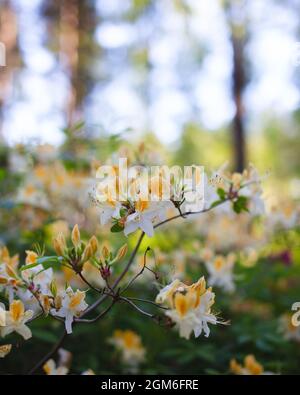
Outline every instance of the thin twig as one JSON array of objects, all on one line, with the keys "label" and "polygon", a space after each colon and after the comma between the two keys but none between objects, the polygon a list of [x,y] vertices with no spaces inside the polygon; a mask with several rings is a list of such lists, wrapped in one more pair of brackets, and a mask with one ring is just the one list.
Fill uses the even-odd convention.
[{"label": "thin twig", "polygon": [[87,284],[90,288],[98,293],[102,293],[102,290],[99,289],[95,287],[87,280],[86,279],[82,274],[81,272],[76,272],[76,274],[78,274],[82,281]]},{"label": "thin twig", "polygon": [[146,252],[145,250],[144,257],[143,266],[141,270],[133,277],[121,292],[122,295],[126,290],[130,288],[130,287],[138,277],[142,275],[146,267],[146,259],[148,251],[152,250],[149,248],[151,247],[147,247]]},{"label": "thin twig", "polygon": [[149,313],[143,310],[130,300],[128,298],[124,297],[120,297],[120,301],[121,300],[127,303],[142,314],[145,315],[150,318],[154,318],[156,316],[154,315]]},{"label": "thin twig", "polygon": [[158,308],[166,310],[169,310],[169,308],[165,307],[154,302],[150,300],[139,298],[134,297],[130,297],[126,296],[127,299],[132,301],[136,301],[144,303],[150,304]]},{"label": "thin twig", "polygon": [[83,319],[79,318],[75,320],[75,323],[94,323],[96,322],[109,312],[113,306],[116,302],[118,300],[114,299],[110,305],[102,312],[95,317],[96,318],[90,319]]}]

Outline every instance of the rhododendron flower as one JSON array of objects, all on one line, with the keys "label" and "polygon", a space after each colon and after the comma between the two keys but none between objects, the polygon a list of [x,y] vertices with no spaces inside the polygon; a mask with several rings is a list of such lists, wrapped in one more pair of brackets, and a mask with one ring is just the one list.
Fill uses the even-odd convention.
[{"label": "rhododendron flower", "polygon": [[99,208],[100,212],[100,223],[103,225],[107,224],[112,218],[120,218],[120,210],[122,206],[120,202],[116,198],[116,196],[112,196],[112,194],[109,189],[109,186],[105,185],[105,190],[100,182],[97,187],[95,195],[95,199],[97,203],[97,207]]},{"label": "rhododendron flower", "polygon": [[53,359],[50,359],[43,365],[43,369],[47,375],[67,375],[69,371],[69,370],[67,367],[63,366],[59,366],[57,367],[54,360]]},{"label": "rhododendron flower", "polygon": [[275,373],[270,372],[266,372],[261,364],[257,362],[257,361],[253,355],[247,355],[244,360],[244,366],[240,364],[234,359],[233,358],[230,362],[230,369],[234,374],[239,375],[271,375]]},{"label": "rhododendron flower", "polygon": [[113,337],[108,341],[112,344],[121,352],[121,356],[123,363],[131,366],[135,366],[144,361],[145,355],[145,349],[142,344],[141,338],[134,332],[130,330],[115,330]]},{"label": "rhododendron flower", "polygon": [[42,265],[38,265],[34,267],[22,271],[22,276],[23,280],[27,282],[29,284],[33,285],[33,290],[37,290],[42,293],[45,294],[49,294],[49,290],[50,284],[53,279],[53,269],[51,268],[45,270]]},{"label": "rhododendron flower", "polygon": [[12,345],[10,344],[4,344],[6,345],[1,345],[0,348],[0,358],[3,358],[9,354],[12,348]]},{"label": "rhododendron flower", "polygon": [[165,303],[169,308],[165,314],[175,323],[179,330],[180,336],[189,339],[192,332],[194,332],[195,337],[199,337],[203,330],[207,338],[210,334],[210,330],[208,324],[216,325],[218,323],[222,323],[217,320],[216,316],[212,313],[211,308],[214,303],[215,294],[213,293],[211,288],[206,289],[206,283],[204,277],[202,277],[195,283],[190,286],[188,286],[178,280],[173,281],[170,285],[161,290],[156,299],[156,303]]},{"label": "rhododendron flower", "polygon": [[235,287],[233,279],[233,269],[236,258],[234,254],[230,254],[227,256],[218,255],[206,263],[206,267],[209,273],[209,285],[214,286],[222,287],[225,291],[230,292],[234,291]]},{"label": "rhododendron flower", "polygon": [[68,287],[60,296],[61,305],[56,308],[51,309],[51,314],[60,317],[65,318],[65,327],[68,334],[72,333],[72,324],[74,320],[74,317],[79,317],[80,315],[88,306],[84,299],[85,299],[85,292],[79,291],[74,292],[71,287]]},{"label": "rhododendron flower", "polygon": [[[0,327],[0,332],[2,337],[4,337],[12,332],[16,332],[22,336],[26,340],[31,338],[32,334],[30,329],[24,324],[28,321],[33,317],[33,311],[29,310],[25,311],[23,302],[19,300],[15,300],[10,304],[9,311],[5,311],[5,326]],[[4,307],[2,304],[2,310]]]},{"label": "rhododendron flower", "polygon": [[20,280],[17,274],[17,269],[19,262],[19,258],[17,254],[11,257],[7,248],[3,247],[0,251],[0,290],[3,288],[5,292],[8,296],[9,302],[12,302],[14,298],[14,294],[17,288],[20,284]]},{"label": "rhododendron flower", "polygon": [[143,231],[150,237],[152,237],[154,233],[154,227],[153,225],[156,220],[161,220],[165,219],[164,208],[159,205],[159,203],[140,200],[134,203],[135,212],[129,215],[128,216],[125,223],[124,233],[126,236],[131,233],[135,232],[139,228]]}]

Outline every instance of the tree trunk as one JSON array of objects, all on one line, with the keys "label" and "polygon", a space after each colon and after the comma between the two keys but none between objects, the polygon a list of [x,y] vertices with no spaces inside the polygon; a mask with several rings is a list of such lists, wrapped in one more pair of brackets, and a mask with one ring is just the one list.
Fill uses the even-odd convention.
[{"label": "tree trunk", "polygon": [[246,149],[245,144],[245,133],[244,118],[243,95],[245,84],[244,55],[244,42],[243,38],[237,37],[235,37],[233,33],[232,37],[233,59],[233,68],[232,81],[233,97],[235,105],[235,113],[232,126],[234,158],[234,169],[239,172],[243,171],[245,164]]}]

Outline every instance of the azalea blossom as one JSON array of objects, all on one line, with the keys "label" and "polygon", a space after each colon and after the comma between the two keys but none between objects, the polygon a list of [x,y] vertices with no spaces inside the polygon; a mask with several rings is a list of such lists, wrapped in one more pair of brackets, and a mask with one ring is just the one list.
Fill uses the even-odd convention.
[{"label": "azalea blossom", "polygon": [[276,204],[272,205],[270,214],[268,217],[268,223],[274,228],[278,227],[276,228],[290,229],[296,226],[299,222],[300,216],[300,212],[299,207],[296,207],[292,202],[288,201],[281,201]]},{"label": "azalea blossom", "polygon": [[[5,325],[0,327],[0,333],[2,337],[4,337],[12,332],[16,332],[22,336],[26,340],[32,337],[31,329],[24,324],[28,321],[33,317],[33,311],[29,310],[25,311],[24,305],[22,301],[18,300],[14,300],[10,305],[9,310],[5,312]],[[3,304],[0,308],[5,309]]]},{"label": "azalea blossom", "polygon": [[135,366],[144,361],[145,355],[145,349],[142,344],[141,338],[134,332],[130,330],[116,330],[113,335],[113,337],[108,341],[112,344],[121,352],[121,356],[123,363],[131,366]]},{"label": "azalea blossom", "polygon": [[150,237],[152,237],[154,233],[154,222],[158,220],[165,220],[165,207],[156,202],[152,202],[140,200],[134,203],[135,212],[129,215],[128,216],[125,223],[124,233],[126,236],[140,228],[144,232]]},{"label": "azalea blossom", "polygon": [[85,292],[77,290],[75,293],[70,286],[65,291],[61,293],[61,295],[56,299],[60,301],[59,305],[51,309],[51,314],[60,317],[65,318],[65,327],[68,334],[72,333],[72,324],[74,320],[74,317],[79,317],[81,314],[88,306],[84,299],[85,299]]},{"label": "azalea blossom", "polygon": [[[27,285],[30,289],[19,288],[17,292],[18,297],[22,300],[26,307],[31,309],[36,312],[40,310],[41,307],[40,304],[45,305],[45,310],[47,310],[47,298],[51,296],[50,285],[53,279],[53,269],[49,268],[45,270],[42,265],[38,265],[31,268],[26,269],[21,272],[22,279]],[[28,264],[36,262],[37,256],[33,251],[27,251],[27,256],[26,263]]]},{"label": "azalea blossom", "polygon": [[9,302],[13,302],[15,292],[20,284],[21,283],[20,279],[17,274],[17,269],[19,262],[19,257],[17,254],[11,257],[9,252],[7,248],[3,247],[4,248],[0,248],[0,290],[3,289],[6,295],[8,295]]},{"label": "azalea blossom", "polygon": [[67,375],[69,371],[69,370],[67,367],[63,366],[59,366],[57,367],[55,362],[53,359],[49,359],[43,366],[43,369],[47,375]]},{"label": "azalea blossom", "polygon": [[218,255],[206,262],[205,262],[209,275],[208,283],[212,286],[217,286],[223,288],[225,291],[230,292],[234,291],[235,287],[233,276],[233,271],[235,260],[236,259],[235,254],[232,253],[227,256]]},{"label": "azalea blossom", "polygon": [[175,323],[179,330],[180,336],[189,339],[193,331],[196,338],[204,331],[206,337],[208,337],[210,333],[209,323],[215,325],[220,322],[212,312],[211,308],[214,303],[215,294],[213,293],[211,288],[206,289],[206,283],[204,277],[201,277],[198,282],[188,286],[178,280],[175,280],[170,284],[160,291],[156,299],[156,303],[162,303],[169,307],[165,314]]}]

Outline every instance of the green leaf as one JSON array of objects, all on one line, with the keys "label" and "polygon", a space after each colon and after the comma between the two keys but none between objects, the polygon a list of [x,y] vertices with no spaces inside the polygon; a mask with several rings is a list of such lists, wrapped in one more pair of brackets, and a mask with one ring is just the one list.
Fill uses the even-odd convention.
[{"label": "green leaf", "polygon": [[217,191],[218,196],[219,196],[222,201],[226,199],[226,193],[224,189],[222,188],[218,188]]},{"label": "green leaf", "polygon": [[233,203],[233,210],[237,213],[239,214],[240,213],[243,211],[249,212],[247,211],[249,211],[247,206],[248,202],[248,198],[244,196],[239,196],[237,200],[234,202]]},{"label": "green leaf", "polygon": [[210,207],[211,208],[213,208],[219,205],[224,201],[222,200],[218,200],[214,202],[213,202]]},{"label": "green leaf", "polygon": [[123,231],[124,229],[123,227],[118,224],[120,223],[118,223],[114,224],[111,228],[111,232],[113,233],[117,233]]},{"label": "green leaf", "polygon": [[123,208],[121,209],[120,210],[120,215],[121,217],[125,217],[127,213],[127,210]]},{"label": "green leaf", "polygon": [[59,264],[61,263],[63,259],[62,257],[52,256],[45,256],[47,257],[42,257],[37,259],[35,263],[27,265],[22,266],[20,269],[20,271],[22,271],[33,268],[39,265],[42,265],[45,270],[51,267],[55,264]]}]

